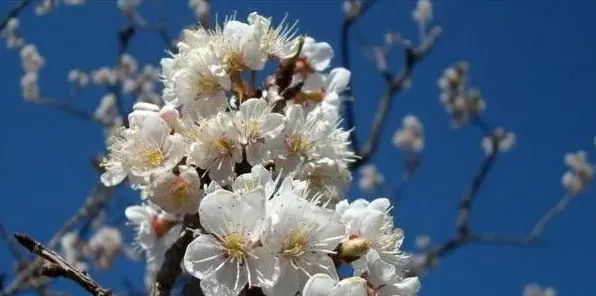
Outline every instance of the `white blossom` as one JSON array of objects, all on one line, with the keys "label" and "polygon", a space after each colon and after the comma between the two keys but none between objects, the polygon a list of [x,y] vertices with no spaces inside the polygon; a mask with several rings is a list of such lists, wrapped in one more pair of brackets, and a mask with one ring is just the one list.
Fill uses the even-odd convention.
[{"label": "white blossom", "polygon": [[283,123],[284,119],[283,115],[271,112],[271,108],[268,106],[266,101],[261,99],[249,99],[241,104],[237,113],[234,119],[235,124],[240,133],[240,142],[245,145],[246,158],[249,164],[254,165],[262,163],[269,158],[268,151],[269,142],[283,130]]},{"label": "white blossom", "polygon": [[100,227],[89,240],[88,245],[88,251],[95,259],[97,268],[106,269],[110,267],[115,257],[121,252],[123,245],[122,246],[123,240],[122,235],[119,229],[107,226]]},{"label": "white blossom", "polygon": [[160,265],[164,258],[165,252],[176,240],[180,232],[180,228],[176,219],[170,215],[164,213],[160,213],[154,209],[147,205],[142,205],[138,206],[131,206],[126,208],[125,213],[127,218],[135,227],[136,234],[135,238],[136,244],[146,252],[148,260],[156,264]]},{"label": "white blossom", "polygon": [[384,176],[377,170],[376,166],[372,165],[371,163],[360,168],[360,172],[359,185],[360,190],[367,192],[372,191],[381,186],[384,182]]},{"label": "white blossom", "polygon": [[95,119],[105,124],[109,124],[115,120],[115,118],[119,116],[119,112],[117,104],[117,99],[114,93],[108,93],[104,95],[100,101],[100,103],[94,113]]},{"label": "white blossom", "polygon": [[45,63],[45,59],[40,55],[36,47],[36,46],[29,44],[21,48],[20,55],[21,59],[21,63],[23,71],[28,72],[39,72]]},{"label": "white blossom", "polygon": [[590,183],[594,176],[594,167],[589,163],[586,151],[580,151],[573,153],[567,153],[564,158],[564,162],[570,169],[562,177],[562,183],[566,190],[571,194],[577,194],[586,189]]},{"label": "white blossom", "polygon": [[175,214],[186,213],[193,213],[197,212],[202,195],[200,183],[200,178],[195,168],[186,166],[179,166],[179,174],[177,175],[169,171],[158,173],[152,183],[152,194],[149,199],[167,212]]},{"label": "white blossom", "polygon": [[114,85],[117,81],[118,78],[116,72],[106,67],[102,67],[97,70],[93,71],[92,72],[91,74],[93,83],[97,85],[104,86]]},{"label": "white blossom", "polygon": [[[370,202],[360,199],[348,204],[347,202],[343,201],[336,207],[336,211],[341,214],[341,219],[346,225],[347,235],[352,239],[357,239],[362,240],[366,253],[376,253],[385,262],[393,267],[397,273],[401,273],[406,266],[408,261],[408,255],[400,250],[403,240],[404,235],[402,230],[393,226],[393,218],[389,213],[391,209],[389,200],[384,198],[379,198]],[[363,270],[366,265],[366,260],[364,256],[352,262],[353,267],[357,270]]]},{"label": "white blossom", "polygon": [[28,72],[22,77],[20,83],[23,97],[27,100],[34,100],[40,98],[40,91],[38,83],[38,76],[36,72]]},{"label": "white blossom", "polygon": [[[176,166],[183,157],[186,150],[186,146],[182,138],[179,134],[169,135],[170,130],[166,122],[156,114],[150,114],[144,119],[140,129],[132,130],[126,130],[122,132],[112,140],[112,144],[108,148],[110,151],[109,157],[103,161],[103,165],[107,170],[102,176],[102,182],[108,186],[112,186],[121,182],[127,176],[134,178],[145,178],[157,173],[170,170]],[[132,180],[134,185],[137,180]]]},{"label": "white blossom", "polygon": [[264,247],[272,252],[275,257],[276,266],[279,270],[279,276],[273,286],[263,288],[266,295],[293,295],[300,291],[310,276],[319,273],[327,274],[336,279],[338,278],[333,262],[328,255],[334,253],[334,250],[344,237],[345,227],[339,220],[339,216],[332,212],[318,207],[307,201],[295,191],[289,187],[281,190],[272,198],[270,214],[266,221],[261,241]]},{"label": "white blossom", "polygon": [[360,277],[352,277],[346,278],[340,281],[326,274],[314,274],[305,285],[301,295],[306,296],[366,296],[370,295],[367,285],[367,281]]},{"label": "white blossom", "polygon": [[89,76],[85,73],[77,69],[73,69],[68,72],[68,81],[72,83],[77,87],[81,88],[87,86],[89,82]]},{"label": "white blossom", "polygon": [[195,142],[191,144],[187,162],[188,164],[195,165],[207,171],[211,180],[215,181],[223,185],[231,184],[235,176],[234,172],[235,164],[242,162],[242,148],[240,142],[240,133],[226,113],[218,113],[215,117],[203,122],[200,127],[200,133]]},{"label": "white blossom", "polygon": [[190,243],[185,253],[183,262],[186,269],[190,274],[200,279],[213,280],[238,294],[245,285],[254,286],[270,285],[273,278],[274,271],[270,261],[265,260],[271,257],[268,251],[258,244],[260,234],[262,230],[265,210],[265,197],[264,190],[256,190],[250,193],[245,198],[240,199],[231,192],[223,190],[218,190],[207,195],[201,203],[199,210],[201,225],[208,234],[202,234]]},{"label": "white blossom", "polygon": [[493,145],[494,145],[493,141],[497,141],[497,150],[500,152],[506,152],[512,148],[516,141],[516,135],[512,132],[505,132],[505,130],[501,128],[497,128],[492,136],[488,136],[483,138],[481,143],[484,151],[486,155],[493,154]]},{"label": "white blossom", "polygon": [[407,115],[402,121],[402,127],[395,132],[393,136],[392,142],[394,146],[398,148],[407,153],[420,153],[424,147],[424,140],[423,127],[421,122],[416,116],[412,115]]}]

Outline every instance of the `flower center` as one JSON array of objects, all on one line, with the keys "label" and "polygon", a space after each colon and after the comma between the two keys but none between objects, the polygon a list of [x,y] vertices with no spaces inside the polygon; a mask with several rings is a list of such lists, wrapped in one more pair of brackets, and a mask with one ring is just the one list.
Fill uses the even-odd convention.
[{"label": "flower center", "polygon": [[200,75],[196,83],[199,90],[199,93],[208,96],[212,96],[216,94],[218,92],[222,90],[222,88],[218,81],[210,77],[205,77],[207,76]]},{"label": "flower center", "polygon": [[288,149],[290,153],[295,155],[306,156],[308,148],[309,148],[309,143],[304,135],[297,133],[296,133],[289,136],[286,141]]},{"label": "flower center", "polygon": [[243,237],[240,234],[234,233],[230,235],[223,238],[222,246],[224,247],[224,256],[228,258],[232,258],[234,260],[238,260],[242,262],[246,257],[247,253],[247,245]]},{"label": "flower center", "polygon": [[241,73],[244,69],[244,65],[242,57],[240,54],[234,51],[229,51],[224,57],[224,64],[225,62],[227,72],[231,74],[237,74]]},{"label": "flower center", "polygon": [[157,149],[149,149],[142,152],[140,156],[141,156],[141,161],[144,166],[150,168],[155,168],[160,167],[163,163],[165,159],[165,157],[162,151],[161,150],[156,148]]},{"label": "flower center", "polygon": [[248,139],[256,139],[259,137],[259,133],[260,125],[258,120],[252,119],[245,123],[244,125]]},{"label": "flower center", "polygon": [[299,256],[304,253],[307,245],[305,233],[303,231],[299,231],[292,234],[286,238],[284,242],[282,251],[282,255],[290,257],[294,257]]},{"label": "flower center", "polygon": [[177,209],[181,208],[188,200],[191,195],[191,189],[188,182],[181,177],[177,177],[172,184],[170,188],[170,198],[171,196],[173,206]]},{"label": "flower center", "polygon": [[215,149],[222,155],[230,155],[232,154],[232,150],[234,146],[232,142],[229,138],[225,136],[221,136],[221,137],[213,141],[212,145],[214,149]]}]

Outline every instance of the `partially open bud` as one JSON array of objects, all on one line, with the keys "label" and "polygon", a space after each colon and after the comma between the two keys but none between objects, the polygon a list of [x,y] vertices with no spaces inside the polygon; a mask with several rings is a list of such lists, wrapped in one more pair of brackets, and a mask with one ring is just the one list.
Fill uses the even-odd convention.
[{"label": "partially open bud", "polygon": [[149,115],[159,112],[160,110],[159,106],[149,103],[142,102],[138,102],[133,105],[133,111],[128,115],[128,119],[130,127],[138,126],[140,127],[145,118]]},{"label": "partially open bud", "polygon": [[366,254],[370,248],[370,242],[366,238],[360,237],[355,237],[347,240],[342,243],[339,247],[338,254],[341,260],[349,263],[358,259],[362,256]]},{"label": "partially open bud", "polygon": [[160,117],[165,121],[172,130],[176,130],[179,126],[179,121],[180,115],[178,110],[172,105],[166,104],[159,112]]},{"label": "partially open bud", "polygon": [[155,215],[152,220],[151,223],[152,228],[157,238],[161,238],[166,234],[167,234],[169,230],[177,224],[177,221],[168,217],[164,215]]}]

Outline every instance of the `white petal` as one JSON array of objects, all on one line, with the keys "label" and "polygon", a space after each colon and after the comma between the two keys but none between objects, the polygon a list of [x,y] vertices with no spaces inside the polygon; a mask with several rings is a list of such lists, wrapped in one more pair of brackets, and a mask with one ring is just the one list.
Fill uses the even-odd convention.
[{"label": "white petal", "polygon": [[241,207],[241,201],[235,197],[233,193],[222,189],[211,193],[204,197],[200,204],[199,210],[201,226],[208,232],[211,233],[216,234],[221,237],[226,236],[228,233],[227,225],[237,220],[237,213]]},{"label": "white petal", "polygon": [[[302,296],[327,296],[331,291],[336,283],[336,280],[326,274],[316,274],[309,279],[305,285],[303,289]],[[341,296],[347,296],[346,294]]]},{"label": "white petal", "polygon": [[351,277],[343,280],[338,283],[328,295],[329,296],[368,296],[367,289],[367,284],[365,279],[358,277]]},{"label": "white petal", "polygon": [[216,268],[225,261],[224,254],[213,237],[209,235],[201,235],[194,239],[188,246],[185,252],[183,261],[186,271],[197,278],[202,279],[212,273],[215,268]]},{"label": "white petal", "polygon": [[340,93],[346,89],[349,82],[351,76],[351,72],[344,68],[336,68],[332,69],[327,77],[328,81],[327,92],[333,92]]},{"label": "white petal", "polygon": [[135,224],[139,224],[145,221],[149,221],[151,218],[150,214],[147,212],[144,206],[130,206],[125,209],[125,216]]},{"label": "white petal", "polygon": [[256,142],[254,143],[249,143],[246,147],[246,154],[247,162],[252,165],[257,165],[262,163],[266,160],[265,158],[267,155],[267,151],[265,146],[264,143]]},{"label": "white petal", "polygon": [[152,113],[147,115],[143,121],[141,131],[141,135],[146,142],[153,144],[157,147],[161,147],[166,140],[168,136],[169,132],[169,128],[166,122],[156,113]]},{"label": "white petal", "polygon": [[324,42],[318,42],[303,48],[303,55],[307,57],[310,65],[314,70],[318,71],[322,71],[329,66],[329,65],[334,53],[332,47],[328,43]]}]

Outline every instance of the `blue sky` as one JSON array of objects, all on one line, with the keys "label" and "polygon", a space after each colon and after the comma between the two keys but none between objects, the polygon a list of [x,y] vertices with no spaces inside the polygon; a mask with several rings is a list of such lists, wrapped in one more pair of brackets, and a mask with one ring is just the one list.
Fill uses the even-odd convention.
[{"label": "blue sky", "polygon": [[[471,62],[471,84],[479,88],[487,100],[486,120],[495,126],[502,126],[515,132],[519,141],[512,151],[500,157],[479,195],[471,216],[471,227],[478,231],[518,236],[528,232],[540,215],[557,202],[564,192],[560,185],[564,153],[584,149],[596,160],[593,140],[596,135],[596,44],[595,1],[566,1],[436,1],[435,22],[443,27],[444,33],[436,48],[415,70],[412,88],[397,97],[382,137],[382,147],[372,160],[383,171],[388,183],[398,180],[403,162],[400,153],[390,145],[390,136],[407,113],[417,114],[425,125],[426,143],[422,166],[395,210],[398,223],[406,231],[406,249],[413,250],[415,235],[429,234],[436,243],[453,236],[458,203],[483,159],[479,132],[473,129],[451,130],[448,118],[438,100],[437,80],[444,68],[462,59]],[[25,103],[19,96],[20,67],[18,53],[0,46],[0,83],[2,106],[0,113],[0,220],[9,231],[25,231],[44,242],[78,208],[97,178],[88,161],[103,148],[102,132],[99,127],[42,107]],[[592,188],[572,203],[570,209],[546,230],[541,246],[523,248],[485,245],[466,246],[450,255],[424,279],[421,295],[520,295],[525,283],[536,282],[554,287],[563,295],[588,295],[593,289],[591,282],[596,275],[596,235],[592,227],[596,224],[596,191]],[[87,71],[114,63],[117,53],[116,31],[125,24],[113,1],[98,1],[79,7],[61,7],[47,16],[35,17],[29,7],[22,15],[22,35],[37,46],[46,59],[40,82],[43,92],[55,98],[65,97],[68,91],[66,76],[69,69],[77,67]],[[339,28],[342,16],[341,1],[214,1],[213,10],[222,15],[235,11],[242,17],[254,10],[280,18],[288,11],[290,19],[299,19],[301,31],[328,42],[338,50],[334,65],[339,66]],[[352,30],[371,44],[381,44],[385,30],[392,30],[414,38],[417,31],[409,16],[415,1],[380,0]],[[366,136],[375,105],[382,92],[383,80],[377,75],[371,62],[363,58],[353,37],[353,86],[358,114],[356,131],[361,138]],[[129,50],[140,62],[157,65],[164,52],[162,41],[154,34],[142,32],[136,35]],[[141,285],[141,269],[123,258],[110,273],[94,273],[97,279],[119,291],[124,276]],[[169,34],[176,36],[181,29],[194,23],[186,1],[165,0]],[[78,105],[92,109],[103,94],[97,90],[86,90],[75,99]],[[5,249],[0,248],[0,272],[10,271],[12,259]],[[125,190],[117,196],[119,205],[135,202],[136,196]],[[155,7],[148,1],[141,10],[147,20],[156,19]],[[400,66],[401,53],[396,51],[391,61],[395,70]],[[348,193],[350,198],[372,196],[353,189]],[[0,16],[15,2],[0,2]],[[57,285],[80,295],[70,282]]]}]

